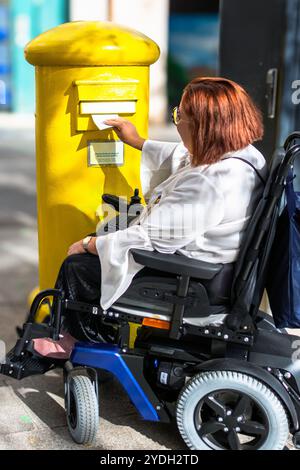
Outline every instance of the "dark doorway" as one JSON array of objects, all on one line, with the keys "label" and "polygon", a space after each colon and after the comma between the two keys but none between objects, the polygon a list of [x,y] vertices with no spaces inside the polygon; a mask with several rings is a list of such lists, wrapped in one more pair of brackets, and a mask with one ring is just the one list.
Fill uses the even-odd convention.
[{"label": "dark doorway", "polygon": [[256,144],[269,161],[274,150],[278,145],[282,145],[288,133],[300,128],[299,115],[300,104],[293,103],[293,83],[300,78],[299,72],[300,52],[300,0],[294,0],[232,0],[223,0],[221,4],[220,59],[220,75],[233,79],[245,87],[262,111],[264,116],[265,134],[263,141]]}]

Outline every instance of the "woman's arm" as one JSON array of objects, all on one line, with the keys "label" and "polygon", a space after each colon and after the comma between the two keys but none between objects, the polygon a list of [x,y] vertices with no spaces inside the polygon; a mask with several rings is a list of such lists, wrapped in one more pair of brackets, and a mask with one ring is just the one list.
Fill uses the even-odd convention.
[{"label": "woman's arm", "polygon": [[97,237],[92,237],[89,243],[88,244],[88,252],[96,255],[98,254],[96,247],[96,241]]},{"label": "woman's arm", "polygon": [[187,156],[187,149],[183,146],[182,142],[163,142],[151,140],[147,140],[141,137],[138,133],[135,126],[130,121],[120,118],[105,121],[105,124],[111,125],[121,141],[137,149],[142,151],[140,174],[142,189],[145,200],[147,201],[155,187],[166,179],[180,166],[182,159]]},{"label": "woman's arm", "polygon": [[121,141],[141,151],[144,143],[146,139],[144,139],[139,135],[135,126],[130,121],[120,118],[110,119],[103,122],[108,125],[111,125]]},{"label": "woman's arm", "polygon": [[[68,250],[67,255],[68,253],[68,256],[75,254],[82,254],[86,253],[86,252],[83,246],[83,240],[79,240],[71,245]],[[88,244],[88,251],[89,253],[97,255],[98,253],[96,247],[96,238],[98,237],[91,237],[91,239]]]},{"label": "woman's arm", "polygon": [[140,178],[144,197],[146,201],[149,199],[155,187],[157,186],[167,179],[171,174],[175,172],[180,165],[182,161],[187,155],[187,151],[182,143],[174,142],[163,142],[150,140],[146,140],[143,146],[140,170]]}]

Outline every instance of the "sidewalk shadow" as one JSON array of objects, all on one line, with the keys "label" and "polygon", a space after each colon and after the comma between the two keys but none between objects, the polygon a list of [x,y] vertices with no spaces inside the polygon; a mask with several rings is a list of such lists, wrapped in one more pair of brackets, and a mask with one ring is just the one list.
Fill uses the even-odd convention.
[{"label": "sidewalk shadow", "polygon": [[[168,449],[174,450],[187,449],[180,436],[175,423],[166,424],[147,421],[142,420],[138,413],[120,384],[116,379],[113,379],[99,386],[100,416],[99,426],[101,427],[101,418],[116,426],[125,426],[133,429],[147,438]],[[17,398],[21,400],[31,411],[41,421],[55,432],[55,428],[59,428],[66,425],[65,407],[56,401],[55,396],[63,403],[64,391],[62,375],[62,371],[56,370],[41,376],[37,376],[24,379],[20,382],[8,379],[4,381],[12,387]],[[22,393],[21,389],[29,389]]]}]

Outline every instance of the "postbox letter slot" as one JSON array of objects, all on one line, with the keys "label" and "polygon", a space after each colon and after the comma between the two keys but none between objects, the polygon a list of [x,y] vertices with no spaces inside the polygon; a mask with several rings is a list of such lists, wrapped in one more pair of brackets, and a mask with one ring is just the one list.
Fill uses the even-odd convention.
[{"label": "postbox letter slot", "polygon": [[106,101],[98,102],[95,101],[91,102],[80,102],[80,114],[90,114],[88,115],[95,114],[134,114],[136,111],[136,101]]}]

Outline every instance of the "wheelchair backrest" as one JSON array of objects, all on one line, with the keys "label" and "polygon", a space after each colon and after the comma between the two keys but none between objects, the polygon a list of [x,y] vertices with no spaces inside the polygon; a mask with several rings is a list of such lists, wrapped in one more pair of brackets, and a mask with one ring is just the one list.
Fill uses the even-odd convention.
[{"label": "wheelchair backrest", "polygon": [[235,266],[231,295],[231,304],[233,308],[233,313],[238,312],[237,315],[243,315],[250,314],[253,318],[257,313],[265,285],[266,272],[270,253],[275,234],[279,213],[280,204],[284,188],[286,178],[296,156],[300,151],[300,132],[296,132],[289,136],[284,147],[275,151],[270,165],[269,174],[263,194],[258,204],[247,229],[244,235],[238,259]]}]

